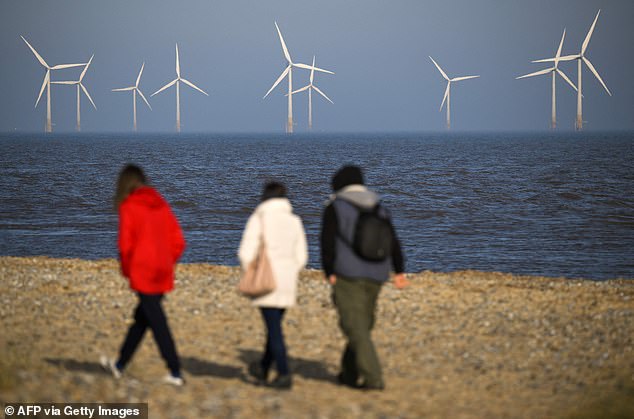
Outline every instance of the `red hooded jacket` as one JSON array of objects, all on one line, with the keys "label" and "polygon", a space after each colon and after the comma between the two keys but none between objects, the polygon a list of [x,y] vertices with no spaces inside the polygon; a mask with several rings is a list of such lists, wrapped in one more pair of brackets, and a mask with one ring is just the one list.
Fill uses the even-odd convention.
[{"label": "red hooded jacket", "polygon": [[185,248],[185,241],[177,220],[168,204],[158,192],[149,186],[143,186],[134,190],[121,204],[119,208],[119,231],[118,244],[119,248],[122,274],[129,279],[131,289],[146,294],[161,294],[171,291],[174,286],[174,266]]}]

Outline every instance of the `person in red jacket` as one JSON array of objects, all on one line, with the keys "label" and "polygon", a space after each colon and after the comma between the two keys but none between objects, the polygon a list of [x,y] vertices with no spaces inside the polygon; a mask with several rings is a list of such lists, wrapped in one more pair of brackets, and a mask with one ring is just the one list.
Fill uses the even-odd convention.
[{"label": "person in red jacket", "polygon": [[152,330],[155,340],[170,372],[163,380],[168,383],[179,386],[184,384],[180,371],[180,365],[174,342],[161,303],[163,296],[174,288],[174,266],[185,249],[185,241],[177,220],[164,198],[154,189],[148,185],[142,169],[134,165],[126,165],[119,175],[115,197],[115,205],[119,214],[119,227],[118,244],[122,275],[129,280],[130,288],[138,294],[139,302],[134,313],[134,321],[129,330],[123,344],[117,361],[102,356],[100,363],[118,379],[140,343],[147,328]]}]

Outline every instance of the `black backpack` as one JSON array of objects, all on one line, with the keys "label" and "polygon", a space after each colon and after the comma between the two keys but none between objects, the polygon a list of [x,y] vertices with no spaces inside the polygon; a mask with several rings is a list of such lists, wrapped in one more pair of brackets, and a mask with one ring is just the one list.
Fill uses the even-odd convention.
[{"label": "black backpack", "polygon": [[380,262],[385,260],[391,256],[394,234],[390,220],[379,213],[380,206],[378,204],[371,208],[362,208],[354,205],[359,212],[353,235],[352,243],[348,243],[359,257],[370,262]]}]

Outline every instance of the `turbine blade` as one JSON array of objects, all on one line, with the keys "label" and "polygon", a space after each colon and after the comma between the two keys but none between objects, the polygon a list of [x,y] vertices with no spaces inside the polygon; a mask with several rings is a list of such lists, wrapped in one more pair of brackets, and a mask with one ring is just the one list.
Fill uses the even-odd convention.
[{"label": "turbine blade", "polygon": [[[559,57],[558,61],[571,61],[579,58],[581,57],[577,54],[573,55],[569,55],[561,57]],[[552,62],[553,62],[557,60],[557,58],[548,58],[546,59],[542,59],[530,61],[533,63]]]},{"label": "turbine blade", "polygon": [[94,57],[94,54],[93,54],[88,62],[84,68],[84,69],[81,74],[79,80],[81,82],[87,71]]},{"label": "turbine blade", "polygon": [[331,103],[334,104],[334,102],[320,90],[317,86],[313,86],[313,88],[327,100]]},{"label": "turbine blade", "polygon": [[133,87],[121,88],[112,89],[113,92],[128,91],[134,90],[135,88],[135,86],[131,86]]},{"label": "turbine blade", "polygon": [[175,79],[164,86],[157,91],[152,94],[151,97],[159,93],[175,84],[178,80],[179,79]]},{"label": "turbine blade", "polygon": [[35,106],[36,108],[38,104],[46,87],[50,77],[50,70],[47,69],[47,71],[37,99],[36,102]]},{"label": "turbine blade", "polygon": [[314,79],[315,61],[315,56],[313,56],[313,61],[311,70],[310,75],[310,84],[312,84]]},{"label": "turbine blade", "polygon": [[555,60],[555,66],[556,66],[560,58],[563,44],[566,33],[566,29],[564,28],[562,36],[558,49],[556,53]]},{"label": "turbine blade", "polygon": [[141,97],[145,102],[150,109],[151,110],[153,110],[151,106],[141,91],[137,87],[137,91]]},{"label": "turbine blade", "polygon": [[520,79],[530,77],[546,74],[551,72],[556,69],[553,67],[551,68],[550,68],[542,70],[532,73],[517,77],[516,78],[516,79]]},{"label": "turbine blade", "polygon": [[315,67],[300,63],[292,63],[292,66],[296,67],[313,71],[317,71],[330,74],[335,74],[334,72],[327,70]]},{"label": "turbine blade", "polygon": [[[291,94],[295,94],[306,90],[310,88],[311,86],[310,84],[291,92]],[[284,96],[288,96],[288,94],[287,94]]]},{"label": "turbine blade", "polygon": [[594,20],[590,29],[582,45],[581,52],[582,56],[585,52],[589,43],[597,21],[601,10],[599,9]]},{"label": "turbine blade", "polygon": [[138,87],[140,80],[142,74],[144,69],[144,61],[143,63],[137,78],[136,80],[135,87]]},{"label": "turbine blade", "polygon": [[470,79],[477,78],[481,77],[478,75],[474,75],[476,76],[467,76],[457,77],[450,80],[453,82],[460,81]]},{"label": "turbine blade", "polygon": [[207,93],[189,81],[185,79],[181,79],[181,81],[191,87],[208,96],[209,96]]},{"label": "turbine blade", "polygon": [[288,50],[283,38],[277,22],[275,22],[275,24],[279,37],[283,50],[285,57],[289,63],[292,63],[291,57]]},{"label": "turbine blade", "polygon": [[558,69],[556,69],[557,73],[576,91],[578,90],[577,88],[562,70]]},{"label": "turbine blade", "polygon": [[443,77],[448,81],[450,80],[448,76],[446,74],[436,62],[430,55],[429,57],[435,65]]},{"label": "turbine blade", "polygon": [[86,63],[80,63],[76,64],[66,64],[56,65],[52,67],[51,66],[51,70],[57,70],[71,68],[77,67],[81,67],[86,65]]},{"label": "turbine blade", "polygon": [[37,59],[44,67],[49,68],[48,64],[45,61],[37,52],[26,39],[22,36],[21,37],[23,40],[31,50],[36,57]]},{"label": "turbine blade", "polygon": [[69,85],[74,85],[80,83],[77,81],[54,81],[50,83],[52,84]]},{"label": "turbine blade", "polygon": [[79,83],[83,91],[87,97],[88,98],[95,109],[96,110],[97,108],[93,100],[85,87],[82,83]]},{"label": "turbine blade", "polygon": [[441,104],[439,111],[442,111],[442,109],[448,96],[450,88],[450,84],[451,82],[449,81],[446,88],[442,103]]},{"label": "turbine blade", "polygon": [[595,76],[597,78],[604,88],[609,95],[612,96],[611,92],[609,90],[597,71],[589,60],[585,57],[583,57],[583,60],[588,67]]},{"label": "turbine blade", "polygon": [[265,95],[263,98],[263,99],[267,97],[271,91],[275,88],[288,73],[290,70],[292,66],[290,63],[278,78],[273,85]]},{"label": "turbine blade", "polygon": [[179,54],[178,46],[176,43],[176,73],[178,78],[180,78],[180,71]]}]

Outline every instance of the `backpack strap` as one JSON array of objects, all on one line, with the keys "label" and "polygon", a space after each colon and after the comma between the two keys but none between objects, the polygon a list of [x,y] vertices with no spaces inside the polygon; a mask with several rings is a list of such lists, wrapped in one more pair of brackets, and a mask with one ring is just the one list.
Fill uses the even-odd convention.
[{"label": "backpack strap", "polygon": [[[338,197],[332,201],[334,210],[338,218],[337,209],[335,205],[334,207],[334,202],[338,200],[341,202],[344,202],[354,208],[357,212],[359,217],[363,213],[374,213],[378,215],[379,211],[381,207],[379,200],[372,208],[365,208],[358,205],[350,201],[343,198]],[[339,224],[339,220],[337,217],[338,224],[337,235],[345,244],[351,248],[353,247],[354,236],[349,239],[341,232],[341,228]]]}]

